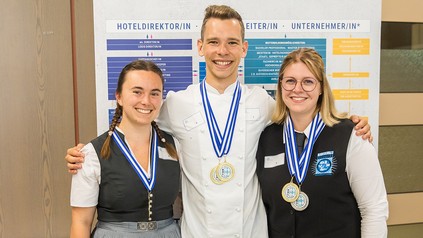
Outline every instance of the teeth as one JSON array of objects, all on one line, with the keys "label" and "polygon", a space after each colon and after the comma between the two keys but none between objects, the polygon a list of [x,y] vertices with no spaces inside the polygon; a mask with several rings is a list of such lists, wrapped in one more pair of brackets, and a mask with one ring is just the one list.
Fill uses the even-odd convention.
[{"label": "teeth", "polygon": [[293,97],[292,98],[293,100],[300,101],[305,100],[305,98]]},{"label": "teeth", "polygon": [[148,113],[149,113],[153,110],[141,109],[136,109],[138,112],[147,114]]},{"label": "teeth", "polygon": [[216,64],[224,66],[230,64],[230,61],[215,61]]}]

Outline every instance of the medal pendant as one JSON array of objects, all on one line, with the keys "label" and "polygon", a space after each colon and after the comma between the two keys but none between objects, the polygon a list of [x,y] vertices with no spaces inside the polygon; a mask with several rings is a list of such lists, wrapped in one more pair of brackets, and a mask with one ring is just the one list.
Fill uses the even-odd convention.
[{"label": "medal pendant", "polygon": [[308,207],[309,203],[309,199],[307,195],[303,192],[300,192],[300,193],[297,199],[293,202],[291,202],[291,206],[297,211],[302,211],[306,209]]},{"label": "medal pendant", "polygon": [[291,203],[295,201],[299,197],[300,191],[299,187],[294,183],[292,182],[288,182],[282,189],[281,194],[283,199],[287,202]]},{"label": "medal pendant", "polygon": [[235,170],[233,166],[233,165],[225,161],[225,162],[220,163],[216,168],[216,174],[220,181],[225,182],[227,182],[234,178]]},{"label": "medal pendant", "polygon": [[217,185],[220,185],[224,183],[224,182],[219,179],[216,172],[217,166],[215,167],[213,167],[210,173],[210,178],[213,183]]}]

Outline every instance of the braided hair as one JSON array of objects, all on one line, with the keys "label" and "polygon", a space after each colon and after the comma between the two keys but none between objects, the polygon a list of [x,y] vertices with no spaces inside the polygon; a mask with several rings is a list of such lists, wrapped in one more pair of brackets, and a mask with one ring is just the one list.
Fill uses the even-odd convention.
[{"label": "braided hair", "polygon": [[118,103],[113,117],[112,122],[109,128],[108,135],[104,143],[103,144],[100,155],[101,155],[102,158],[107,159],[110,157],[110,143],[113,132],[118,124],[119,124],[121,116],[122,116],[122,105],[121,107]]},{"label": "braided hair", "polygon": [[179,159],[178,158],[177,152],[175,148],[171,143],[167,142],[165,138],[163,136],[162,132],[159,128],[156,122],[154,121],[152,121],[151,124],[159,137],[160,140],[164,143],[166,150],[171,157],[175,159]]}]

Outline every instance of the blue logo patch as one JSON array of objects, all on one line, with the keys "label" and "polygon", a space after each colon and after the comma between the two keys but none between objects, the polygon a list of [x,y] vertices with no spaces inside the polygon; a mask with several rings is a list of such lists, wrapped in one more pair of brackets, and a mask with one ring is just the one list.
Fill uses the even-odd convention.
[{"label": "blue logo patch", "polygon": [[336,163],[334,155],[334,151],[329,151],[327,152],[319,153],[313,167],[314,172],[315,176],[325,176],[332,175],[336,166]]}]

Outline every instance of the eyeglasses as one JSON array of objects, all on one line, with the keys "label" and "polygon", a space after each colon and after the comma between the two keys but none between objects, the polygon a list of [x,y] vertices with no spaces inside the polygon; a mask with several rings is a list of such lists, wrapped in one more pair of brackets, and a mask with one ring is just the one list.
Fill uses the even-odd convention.
[{"label": "eyeglasses", "polygon": [[[300,81],[302,89],[306,92],[309,92],[313,91],[316,87],[318,83],[318,82],[316,79],[312,78],[304,78],[304,79]],[[296,78],[287,77],[281,79],[281,84],[282,86],[286,91],[290,91],[294,90],[297,84],[298,80],[294,79]]]}]

